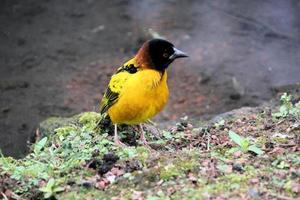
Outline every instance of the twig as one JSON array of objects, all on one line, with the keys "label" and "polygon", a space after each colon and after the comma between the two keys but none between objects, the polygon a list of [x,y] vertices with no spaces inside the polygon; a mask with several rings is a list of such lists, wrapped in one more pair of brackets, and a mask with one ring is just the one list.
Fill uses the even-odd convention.
[{"label": "twig", "polygon": [[35,141],[38,141],[39,140],[41,136],[40,133],[39,128],[37,128],[35,134]]},{"label": "twig", "polygon": [[207,151],[211,150],[210,149],[210,140],[211,136],[210,138],[210,134],[211,133],[207,132]]},{"label": "twig", "polygon": [[17,200],[21,200],[21,196],[18,195],[13,192],[12,193],[12,197]]},{"label": "twig", "polygon": [[1,193],[1,194],[4,199],[5,200],[9,200],[6,195],[2,192]]},{"label": "twig", "polygon": [[292,147],[296,146],[296,144],[279,144],[280,147]]},{"label": "twig", "polygon": [[286,119],[284,119],[280,120],[280,121],[275,124],[278,125],[282,124],[285,120]]}]

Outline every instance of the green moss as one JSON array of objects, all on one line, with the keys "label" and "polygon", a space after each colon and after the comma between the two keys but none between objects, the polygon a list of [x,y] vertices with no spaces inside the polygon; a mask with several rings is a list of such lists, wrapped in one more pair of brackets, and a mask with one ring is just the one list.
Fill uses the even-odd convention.
[{"label": "green moss", "polygon": [[84,126],[89,130],[93,130],[95,127],[98,120],[100,119],[101,115],[99,113],[93,112],[88,112],[81,114],[78,121],[79,121],[80,124]]},{"label": "green moss", "polygon": [[180,168],[172,163],[171,164],[164,166],[162,166],[160,173],[160,178],[164,180],[168,180],[170,179],[178,176],[181,175],[181,172]]},{"label": "green moss", "polygon": [[288,141],[288,139],[286,138],[279,137],[275,137],[272,139],[274,143],[287,143]]},{"label": "green moss", "polygon": [[79,128],[77,126],[71,125],[65,125],[67,126],[60,127],[54,130],[54,131],[57,135],[58,136],[67,136],[67,135],[75,133],[79,131]]},{"label": "green moss", "polygon": [[53,135],[55,131],[55,129],[65,126],[67,126],[71,124],[76,124],[77,120],[78,122],[79,115],[75,115],[75,116],[69,118],[57,117],[51,117],[40,123],[39,128],[40,137],[42,138],[44,137]]},{"label": "green moss", "polygon": [[240,175],[242,174],[234,174],[232,173],[216,179],[217,180],[213,183],[208,184],[201,189],[204,192],[206,192],[210,194],[219,194],[217,193],[223,194],[228,193],[232,191],[236,191],[243,192],[247,191],[249,186],[248,182],[251,177],[250,175],[246,174]]},{"label": "green moss", "polygon": [[174,177],[185,175],[185,173],[194,169],[198,167],[198,159],[196,155],[193,151],[190,151],[190,155],[188,152],[184,151],[180,151],[179,153],[178,151],[176,157],[172,158],[168,157],[164,157],[164,159],[160,159],[160,165],[159,163],[160,169],[160,175],[161,179],[165,180],[169,180],[172,178],[176,178]]}]

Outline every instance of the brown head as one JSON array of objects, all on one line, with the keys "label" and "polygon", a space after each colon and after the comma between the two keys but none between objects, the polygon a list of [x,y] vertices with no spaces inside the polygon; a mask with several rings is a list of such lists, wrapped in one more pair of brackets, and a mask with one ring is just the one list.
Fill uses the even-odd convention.
[{"label": "brown head", "polygon": [[184,57],[188,57],[185,53],[175,48],[173,44],[165,40],[161,39],[153,39],[144,43],[142,47],[139,50],[135,58],[137,62],[138,65],[143,68],[149,68],[158,70],[163,72],[175,59]]}]

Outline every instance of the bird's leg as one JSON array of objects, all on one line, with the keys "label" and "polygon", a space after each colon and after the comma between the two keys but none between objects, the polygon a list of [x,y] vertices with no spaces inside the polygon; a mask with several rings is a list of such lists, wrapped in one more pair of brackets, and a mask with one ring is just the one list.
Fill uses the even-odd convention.
[{"label": "bird's leg", "polygon": [[140,140],[142,143],[143,144],[147,146],[148,146],[148,143],[145,136],[145,132],[144,132],[142,124],[139,124],[140,134],[141,134],[140,139]]},{"label": "bird's leg", "polygon": [[117,129],[117,124],[115,124],[114,127],[114,141],[117,146],[127,146],[125,144],[121,142],[118,136]]}]

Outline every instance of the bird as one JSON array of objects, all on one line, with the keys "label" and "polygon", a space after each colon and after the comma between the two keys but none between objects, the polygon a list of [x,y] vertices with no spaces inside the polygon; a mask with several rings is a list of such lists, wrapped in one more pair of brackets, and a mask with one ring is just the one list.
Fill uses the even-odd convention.
[{"label": "bird", "polygon": [[147,146],[147,141],[141,124],[149,120],[161,111],[167,103],[169,96],[169,91],[167,83],[167,69],[174,60],[180,58],[188,57],[188,55],[182,51],[174,47],[172,43],[164,39],[159,39],[157,38],[146,41],[137,52],[135,56],[123,64],[112,76],[100,103],[100,111],[101,117],[96,126],[99,127],[109,121],[114,125],[114,141],[117,146],[126,146],[119,139],[117,126],[122,124],[131,125],[138,125],[141,132],[140,141]]}]

